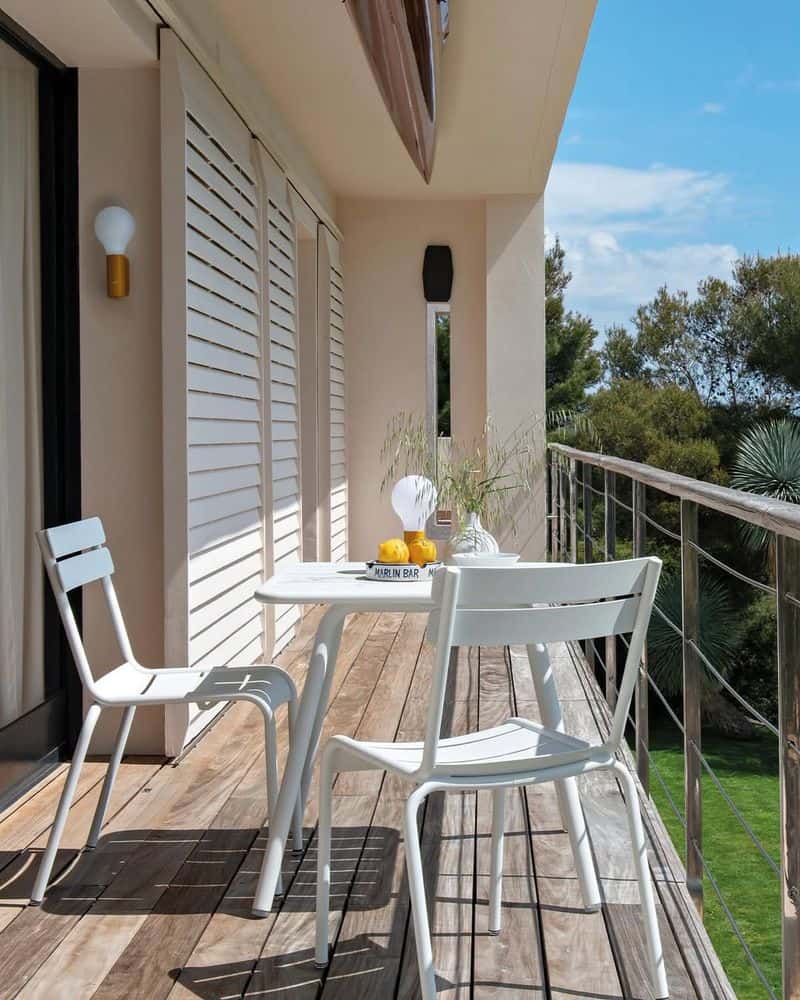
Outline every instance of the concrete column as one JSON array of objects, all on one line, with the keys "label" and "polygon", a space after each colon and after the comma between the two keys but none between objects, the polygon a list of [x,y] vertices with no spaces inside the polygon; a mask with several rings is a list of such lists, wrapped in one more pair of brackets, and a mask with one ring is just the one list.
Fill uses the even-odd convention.
[{"label": "concrete column", "polygon": [[539,465],[533,496],[516,512],[516,534],[499,532],[498,539],[504,549],[520,552],[526,559],[544,559],[546,546],[545,469],[544,463],[545,363],[544,268],[544,233],[543,196],[493,196],[486,199],[486,367],[487,411],[492,420],[497,440],[505,440],[524,424],[536,421]]}]

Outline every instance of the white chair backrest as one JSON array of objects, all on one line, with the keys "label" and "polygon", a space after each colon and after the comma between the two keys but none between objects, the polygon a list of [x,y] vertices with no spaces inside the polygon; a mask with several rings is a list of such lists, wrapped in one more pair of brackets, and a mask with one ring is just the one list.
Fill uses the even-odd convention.
[{"label": "white chair backrest", "polygon": [[95,582],[101,583],[122,656],[126,662],[136,662],[111,578],[115,568],[110,553],[105,544],[106,538],[101,520],[95,516],[84,520],[38,531],[37,537],[49,579],[82,683],[90,692],[94,693],[94,677],[68,595],[70,591]]},{"label": "white chair backrest", "polygon": [[631,638],[609,736],[604,746],[613,752],[619,747],[636,682],[661,567],[659,558],[647,558],[583,565],[561,564],[522,564],[500,568],[470,568],[442,567],[435,576],[433,590],[435,605],[428,623],[428,638],[437,645],[421,772],[429,771],[435,764],[446,690],[450,651],[453,646],[476,645],[528,645],[630,634]]}]

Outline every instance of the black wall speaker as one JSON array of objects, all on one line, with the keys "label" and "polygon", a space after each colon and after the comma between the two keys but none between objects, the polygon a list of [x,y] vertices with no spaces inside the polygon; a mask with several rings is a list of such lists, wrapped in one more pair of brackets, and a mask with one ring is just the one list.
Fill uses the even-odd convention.
[{"label": "black wall speaker", "polygon": [[451,247],[443,245],[428,245],[425,250],[423,268],[423,286],[426,302],[450,302],[453,279],[453,267]]}]

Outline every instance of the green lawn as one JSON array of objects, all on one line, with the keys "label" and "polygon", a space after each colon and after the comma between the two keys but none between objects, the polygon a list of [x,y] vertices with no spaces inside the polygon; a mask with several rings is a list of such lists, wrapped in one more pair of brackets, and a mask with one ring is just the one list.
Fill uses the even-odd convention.
[{"label": "green lawn", "polygon": [[[750,839],[708,775],[703,772],[703,852],[708,865],[751,950],[778,996],[781,992],[781,935],[779,883],[776,875]],[[768,734],[752,740],[737,740],[704,731],[703,752],[724,787],[772,857],[778,861],[780,837],[777,740]],[[705,881],[705,923],[739,1000],[761,1000],[769,994],[750,966],[709,881]],[[683,809],[683,750],[678,731],[668,721],[651,728],[651,756],[675,802]],[[684,832],[656,776],[651,776],[651,794],[681,856],[685,857]]]}]

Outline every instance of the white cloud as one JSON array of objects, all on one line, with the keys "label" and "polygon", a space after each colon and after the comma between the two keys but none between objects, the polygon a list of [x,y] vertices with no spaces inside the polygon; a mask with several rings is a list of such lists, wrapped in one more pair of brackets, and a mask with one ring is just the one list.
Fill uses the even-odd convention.
[{"label": "white cloud", "polygon": [[576,132],[571,134],[564,139],[564,145],[577,145],[581,144],[582,140],[582,135]]},{"label": "white cloud", "polygon": [[722,103],[710,101],[703,104],[701,109],[703,113],[707,114],[716,115],[722,114],[724,110],[724,106]]},{"label": "white cloud", "polygon": [[568,291],[568,305],[591,316],[600,330],[611,323],[627,322],[637,306],[649,300],[661,285],[694,292],[698,281],[709,275],[729,277],[731,264],[738,254],[734,245],[703,240],[703,223],[732,201],[726,175],[658,165],[643,170],[600,164],[556,163],[552,169],[545,202],[548,240],[558,235],[567,253],[567,265],[574,277]]}]

